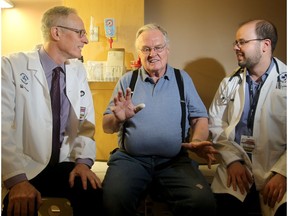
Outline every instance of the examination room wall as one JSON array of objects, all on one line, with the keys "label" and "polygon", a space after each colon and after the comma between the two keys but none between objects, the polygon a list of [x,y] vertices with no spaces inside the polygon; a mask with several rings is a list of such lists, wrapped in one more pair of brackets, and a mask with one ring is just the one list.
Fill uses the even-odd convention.
[{"label": "examination room wall", "polygon": [[200,1],[196,0],[145,0],[144,9],[144,20],[145,24],[155,22],[163,26],[168,32],[170,40],[170,51],[169,62],[172,66],[184,69],[189,73],[193,80],[199,93],[207,107],[209,106],[220,82],[225,75],[232,72],[237,66],[236,56],[233,51],[232,43],[235,39],[235,33],[240,23],[249,19],[267,19],[271,21],[277,26],[279,39],[274,55],[287,64],[287,17],[286,19],[287,9],[286,0],[244,0],[240,1],[232,0],[222,0],[218,1],[212,0],[204,0]]}]

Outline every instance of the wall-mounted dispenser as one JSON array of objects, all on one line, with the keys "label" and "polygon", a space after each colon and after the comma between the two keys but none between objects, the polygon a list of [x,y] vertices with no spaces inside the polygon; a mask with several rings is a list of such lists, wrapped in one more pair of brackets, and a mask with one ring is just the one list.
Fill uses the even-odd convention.
[{"label": "wall-mounted dispenser", "polygon": [[90,21],[90,29],[89,27],[90,32],[90,36],[89,41],[92,42],[97,42],[99,40],[98,35],[98,26],[95,26],[94,23],[94,17],[91,16]]},{"label": "wall-mounted dispenser", "polygon": [[107,37],[110,47],[111,50],[113,42],[114,40],[115,42],[116,37],[116,33],[115,22],[114,18],[105,18],[104,21],[105,36]]}]

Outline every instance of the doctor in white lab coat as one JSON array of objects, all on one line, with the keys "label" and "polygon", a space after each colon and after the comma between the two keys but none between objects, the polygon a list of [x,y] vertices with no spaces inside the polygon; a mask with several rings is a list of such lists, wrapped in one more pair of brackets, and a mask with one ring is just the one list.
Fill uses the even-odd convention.
[{"label": "doctor in white lab coat", "polygon": [[[286,89],[287,69],[286,65],[276,58],[272,58],[272,53],[276,45],[275,34],[276,29],[269,22],[261,20],[255,20],[242,24],[236,34],[236,40],[234,46],[240,68],[230,75],[224,78],[220,84],[209,110],[209,125],[215,147],[220,153],[221,161],[211,186],[218,202],[218,215],[246,215],[250,205],[259,205],[248,198],[252,194],[258,194],[261,205],[262,215],[267,216],[274,215],[279,206],[283,204],[282,213],[286,210],[286,172],[287,124],[286,120],[287,106],[287,94]],[[258,102],[254,112],[254,123],[250,129],[248,125],[250,120],[253,116],[249,111],[253,104],[251,100],[256,98],[257,88],[254,93],[254,97],[250,97],[249,80],[259,89]],[[252,193],[252,186],[257,189]]]},{"label": "doctor in white lab coat", "polygon": [[[47,166],[50,159],[52,146],[48,144],[52,142],[52,115],[49,90],[44,71],[40,63],[38,51],[28,53],[19,53],[11,55],[8,57],[2,57],[1,67],[2,81],[1,86],[2,96],[2,177],[4,181],[9,178],[24,172],[28,179],[32,179],[38,174]],[[86,158],[95,159],[95,142],[93,139],[94,129],[95,125],[93,103],[86,77],[86,73],[82,63],[78,60],[69,60],[69,64],[65,64],[66,72],[66,88],[67,96],[72,105],[69,114],[69,121],[60,151],[60,158],[59,162],[66,161],[71,161],[75,162],[77,158]],[[22,66],[27,64],[27,69]]]},{"label": "doctor in white lab coat", "polygon": [[[41,205],[43,196],[64,197],[70,200],[74,211],[74,216],[89,214],[97,209],[97,202],[101,196],[97,189],[102,187],[98,177],[90,169],[94,162],[96,153],[96,148],[94,139],[95,123],[93,102],[86,76],[86,72],[82,63],[77,58],[81,58],[81,48],[88,43],[82,20],[74,9],[61,6],[49,9],[44,15],[42,20],[44,40],[44,44],[37,50],[27,53],[23,52],[12,54],[7,57],[2,57],[1,64],[1,83],[2,101],[1,120],[2,167],[1,171],[2,177],[2,199],[9,192],[5,200],[3,215],[33,215]],[[56,66],[60,66],[63,70],[60,76],[61,89],[61,133],[60,138],[61,144],[58,164],[49,165],[52,149],[52,110],[50,92],[52,76],[52,69]]]}]

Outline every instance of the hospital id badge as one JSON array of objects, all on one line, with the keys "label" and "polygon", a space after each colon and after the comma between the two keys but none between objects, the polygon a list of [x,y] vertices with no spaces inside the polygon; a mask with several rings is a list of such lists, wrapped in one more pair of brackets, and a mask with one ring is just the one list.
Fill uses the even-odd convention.
[{"label": "hospital id badge", "polygon": [[252,153],[253,149],[254,151],[255,145],[255,140],[253,136],[251,136],[241,135],[241,139],[240,144],[245,151],[245,152],[250,153]]}]

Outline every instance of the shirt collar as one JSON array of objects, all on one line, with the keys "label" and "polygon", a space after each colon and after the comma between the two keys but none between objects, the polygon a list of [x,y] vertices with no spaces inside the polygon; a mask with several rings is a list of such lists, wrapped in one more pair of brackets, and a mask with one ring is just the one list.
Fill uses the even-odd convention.
[{"label": "shirt collar", "polygon": [[38,50],[41,63],[45,73],[47,76],[47,73],[51,73],[54,68],[58,66],[62,67],[63,71],[65,71],[65,67],[63,63],[62,65],[57,65],[53,60],[47,53],[44,49],[43,46]]},{"label": "shirt collar", "polygon": [[[265,82],[266,78],[267,78],[271,71],[274,66],[274,64],[275,64],[273,60],[272,60],[268,68],[265,73],[261,76],[261,81],[264,82]],[[246,76],[247,80],[251,80],[249,71],[248,70],[247,68],[247,75]]]},{"label": "shirt collar", "polygon": [[[147,72],[143,67],[143,65],[140,69],[140,74],[143,81],[147,81],[151,82],[152,80]],[[170,78],[173,74],[173,68],[167,64],[166,72],[165,73],[163,77],[160,77],[165,79],[167,80],[171,80],[171,78]]]}]

